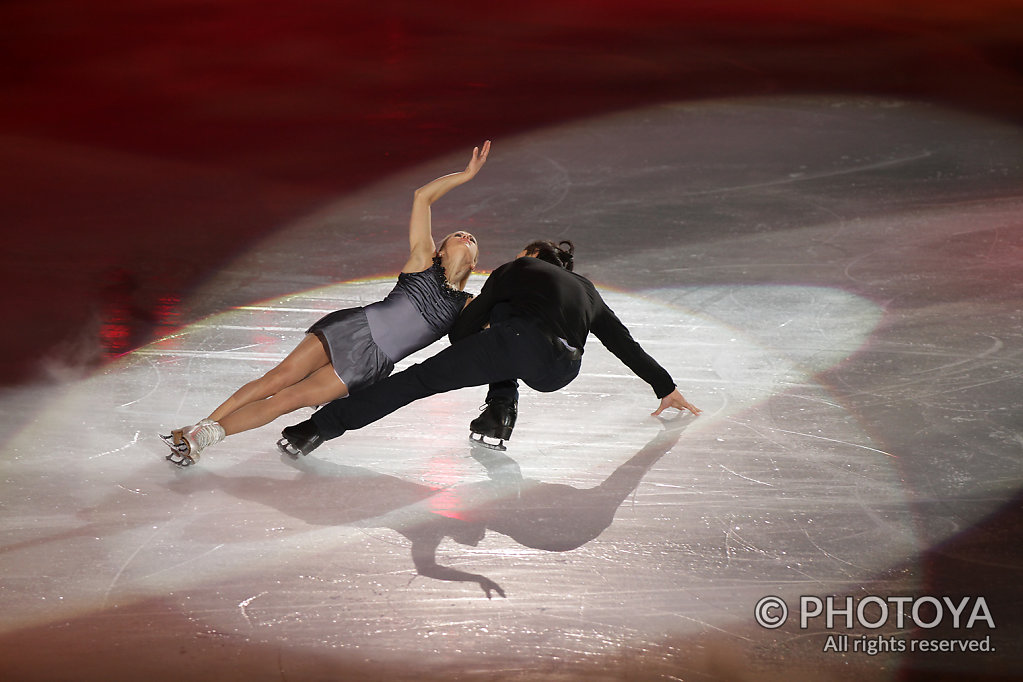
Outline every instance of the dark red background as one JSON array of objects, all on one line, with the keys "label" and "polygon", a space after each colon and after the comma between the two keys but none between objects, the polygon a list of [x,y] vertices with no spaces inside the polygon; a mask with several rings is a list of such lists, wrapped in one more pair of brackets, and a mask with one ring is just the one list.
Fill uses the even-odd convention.
[{"label": "dark red background", "polygon": [[[3,226],[1,384],[35,378],[43,355],[91,364],[147,341],[164,326],[189,321],[176,314],[182,295],[246,245],[328,200],[395,170],[474,143],[578,117],[660,101],[739,95],[802,93],[861,93],[923,99],[1018,122],[1023,120],[1023,8],[1008,0],[881,2],[877,0],[692,2],[641,0],[527,0],[514,3],[297,0],[287,3],[258,0],[91,0],[21,0],[0,4],[0,102],[0,222]],[[81,351],[95,341],[103,352]]]}]

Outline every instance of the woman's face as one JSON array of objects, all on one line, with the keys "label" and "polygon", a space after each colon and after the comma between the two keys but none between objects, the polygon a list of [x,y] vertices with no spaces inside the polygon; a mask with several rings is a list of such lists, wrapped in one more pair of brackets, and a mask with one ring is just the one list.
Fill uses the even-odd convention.
[{"label": "woman's face", "polygon": [[468,258],[473,265],[477,263],[479,254],[477,240],[472,234],[464,231],[457,231],[444,238],[440,251],[455,249],[465,249],[468,255]]}]

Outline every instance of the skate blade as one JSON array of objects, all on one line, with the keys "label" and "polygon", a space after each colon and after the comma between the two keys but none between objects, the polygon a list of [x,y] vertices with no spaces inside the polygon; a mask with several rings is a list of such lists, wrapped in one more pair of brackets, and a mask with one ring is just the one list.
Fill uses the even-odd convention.
[{"label": "skate blade", "polygon": [[470,433],[469,439],[471,443],[488,449],[502,452],[507,450],[503,440],[499,439],[497,443],[489,442],[485,439],[489,437],[475,433]]},{"label": "skate blade", "polygon": [[302,454],[301,451],[296,448],[285,438],[282,438],[277,441],[277,447],[280,452],[293,458],[296,459]]},{"label": "skate blade", "polygon": [[186,467],[195,464],[195,459],[187,453],[187,443],[178,444],[174,443],[174,436],[160,434],[161,440],[170,448],[171,452],[164,458],[179,467]]},{"label": "skate blade", "polygon": [[165,457],[166,460],[181,468],[189,467],[195,464],[195,460],[189,456],[178,452],[173,452]]}]

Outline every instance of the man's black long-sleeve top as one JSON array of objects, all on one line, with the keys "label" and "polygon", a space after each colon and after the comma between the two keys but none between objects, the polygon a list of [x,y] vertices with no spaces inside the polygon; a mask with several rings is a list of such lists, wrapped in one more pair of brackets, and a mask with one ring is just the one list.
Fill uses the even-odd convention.
[{"label": "man's black long-sleeve top", "polygon": [[632,337],[628,330],[605,303],[592,283],[584,277],[534,257],[522,257],[499,267],[489,276],[480,293],[462,312],[449,334],[452,343],[480,330],[487,324],[508,317],[523,317],[536,319],[547,332],[566,341],[569,345],[582,350],[589,332],[593,333],[607,348],[638,376],[650,385],[659,399],[674,391],[675,385],[671,377]]}]

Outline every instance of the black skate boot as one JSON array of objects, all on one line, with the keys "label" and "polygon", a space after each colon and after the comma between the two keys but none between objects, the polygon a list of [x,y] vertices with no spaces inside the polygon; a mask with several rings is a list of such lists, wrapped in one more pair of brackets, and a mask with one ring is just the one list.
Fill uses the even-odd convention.
[{"label": "black skate boot", "polygon": [[295,425],[284,428],[282,432],[282,437],[277,444],[279,450],[283,453],[297,459],[300,455],[304,456],[309,454],[325,441],[319,433],[313,421],[310,419]]},{"label": "black skate boot", "polygon": [[[494,398],[488,401],[482,414],[470,423],[470,440],[474,443],[496,450],[505,451],[504,440],[510,440],[517,416],[517,401],[506,398]],[[486,439],[496,440],[496,443],[490,442]]]}]

